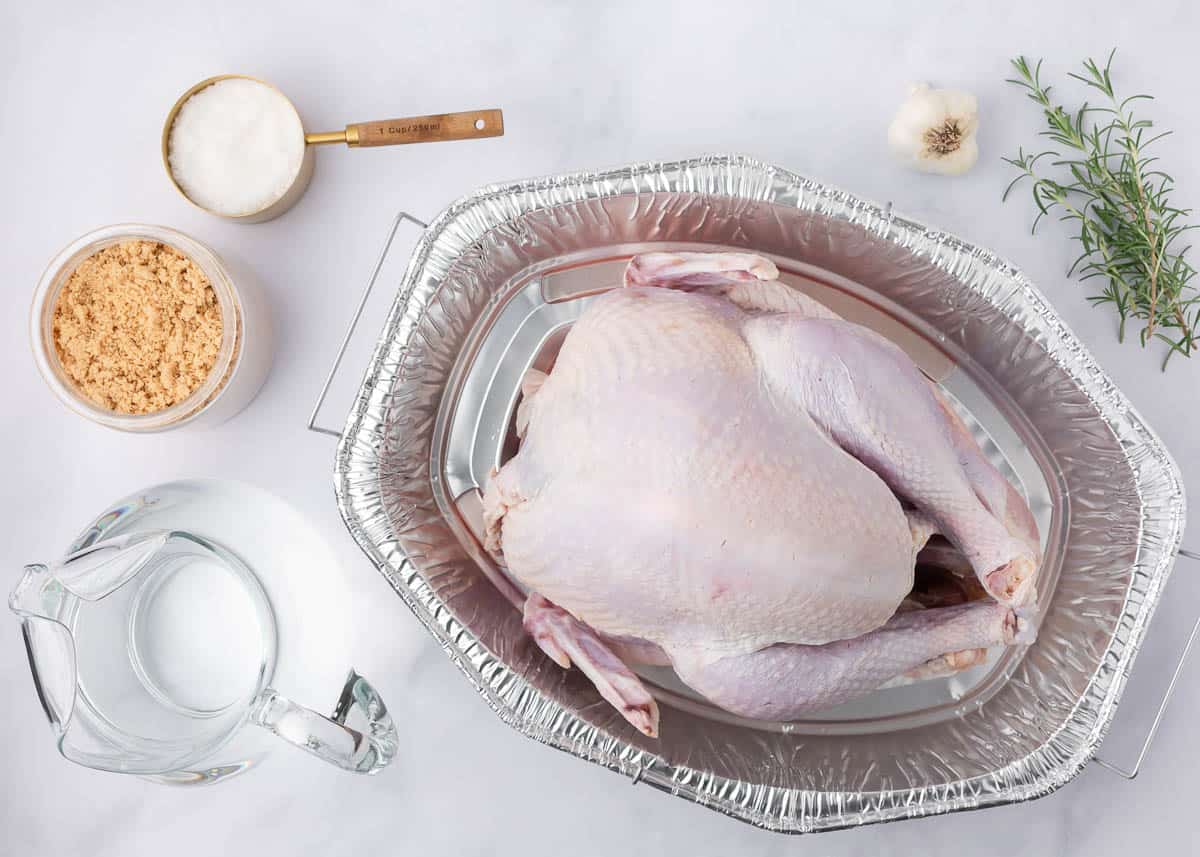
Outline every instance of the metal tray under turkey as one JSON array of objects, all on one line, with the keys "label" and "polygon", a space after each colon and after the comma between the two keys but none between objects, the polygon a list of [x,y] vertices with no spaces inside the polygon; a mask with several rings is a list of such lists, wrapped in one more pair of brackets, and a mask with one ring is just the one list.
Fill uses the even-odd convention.
[{"label": "metal tray under turkey", "polygon": [[[446,209],[419,242],[339,446],[335,484],[348,527],[396,589],[503,719],[531,736],[760,826],[787,831],[815,830],[1019,800],[1045,793],[1067,781],[1090,759],[1111,719],[1126,673],[1167,575],[1183,528],[1183,491],[1177,470],[1162,446],[1030,284],[991,254],[786,171],[741,158],[717,157],[536,180],[482,190]],[[1030,502],[1043,540],[1040,634],[1033,646],[996,651],[986,663],[961,675],[890,688],[788,724],[749,721],[715,709],[661,668],[642,672],[662,704],[661,739],[649,739],[630,728],[576,671],[562,671],[525,638],[517,611],[480,570],[490,560],[479,547],[479,492],[491,471],[516,450],[512,424],[521,375],[530,367],[548,368],[572,322],[597,293],[618,283],[624,262],[637,251],[663,249],[750,249],[774,258],[785,282],[896,341],[947,393],[988,455]]]},{"label": "metal tray under turkey", "polygon": [[[476,547],[483,542],[481,496],[489,474],[516,452],[515,417],[522,377],[530,367],[549,371],[571,325],[598,294],[621,282],[625,265],[632,254],[659,248],[655,243],[586,250],[556,258],[505,283],[499,306],[476,323],[460,357],[462,366],[443,398],[433,436],[433,469],[444,477],[436,497],[450,524],[478,564],[491,564],[490,556]],[[1048,455],[1019,419],[1012,422],[972,378],[958,369],[936,340],[936,334],[890,301],[853,283],[790,259],[776,258],[782,281],[837,309],[843,317],[867,325],[907,347],[911,357],[940,385],[991,460],[1028,499],[1046,546],[1062,526],[1053,514],[1056,495],[1036,461]],[[666,668],[640,667],[636,670],[652,683],[659,699],[698,714],[751,728],[832,734],[908,727],[959,715],[980,705],[1001,686],[1019,661],[1024,648],[994,649],[986,663],[958,675],[896,686],[794,722],[772,723],[738,718],[710,704],[686,687]],[[1041,597],[1051,591],[1059,564],[1054,553],[1041,571]],[[734,248],[674,243],[673,249],[714,250]],[[523,595],[513,583],[513,598],[523,601]]]}]

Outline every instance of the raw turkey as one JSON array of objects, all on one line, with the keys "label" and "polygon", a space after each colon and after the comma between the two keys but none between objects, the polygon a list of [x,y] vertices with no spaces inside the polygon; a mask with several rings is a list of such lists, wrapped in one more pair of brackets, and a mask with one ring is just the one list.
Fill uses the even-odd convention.
[{"label": "raw turkey", "polygon": [[[656,702],[629,664],[671,665],[684,683],[719,707],[750,718],[786,720],[860,696],[891,680],[946,674],[980,662],[985,649],[1023,639],[1040,559],[1036,527],[1024,500],[986,459],[937,389],[896,345],[779,282],[774,263],[753,254],[651,253],[631,260],[623,286],[597,297],[570,331],[550,373],[528,372],[516,419],[521,448],[491,479],[484,494],[485,545],[528,593],[523,624],[547,655],[565,668],[575,664],[635,727],[653,737],[660,721]],[[911,598],[917,553],[938,533],[977,576],[983,598],[954,605],[926,607]]]}]

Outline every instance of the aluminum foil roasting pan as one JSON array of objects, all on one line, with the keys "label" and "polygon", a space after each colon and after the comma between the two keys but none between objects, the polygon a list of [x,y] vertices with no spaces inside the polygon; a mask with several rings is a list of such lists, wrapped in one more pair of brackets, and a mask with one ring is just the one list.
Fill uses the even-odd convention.
[{"label": "aluminum foil roasting pan", "polygon": [[[742,157],[715,156],[489,186],[451,205],[422,233],[337,447],[334,488],[345,522],[365,552],[501,719],[528,736],[750,823],[792,833],[1015,802],[1043,795],[1068,782],[1094,755],[1114,714],[1129,669],[1171,569],[1182,533],[1186,502],[1179,472],[1163,446],[1032,284],[1010,266],[983,249],[782,169]],[[725,715],[688,694],[669,674],[645,673],[663,704],[661,739],[647,739],[626,724],[576,671],[562,671],[525,638],[517,611],[480,570],[486,559],[477,545],[478,489],[490,469],[513,451],[510,425],[519,377],[526,367],[548,361],[590,295],[619,281],[619,269],[631,254],[647,248],[746,248],[774,258],[788,282],[897,341],[950,394],[989,455],[1025,493],[1039,521],[1045,549],[1040,635],[1032,647],[1008,651],[963,676],[894,688],[798,723],[754,723]]]}]

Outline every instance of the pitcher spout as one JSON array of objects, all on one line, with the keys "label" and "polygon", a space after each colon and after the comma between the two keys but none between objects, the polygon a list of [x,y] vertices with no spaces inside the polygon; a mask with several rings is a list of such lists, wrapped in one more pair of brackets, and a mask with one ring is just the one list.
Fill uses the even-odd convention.
[{"label": "pitcher spout", "polygon": [[10,610],[19,616],[26,617],[52,618],[52,608],[47,602],[47,584],[54,586],[53,579],[48,572],[48,567],[43,564],[31,564],[25,566],[22,576],[9,596],[8,604]]},{"label": "pitcher spout", "polygon": [[46,565],[33,564],[25,566],[23,575],[9,596],[9,609],[20,617],[25,646],[35,688],[49,721],[60,736],[65,733],[73,710],[76,684],[76,654],[73,639],[68,629],[59,618],[68,593]]}]

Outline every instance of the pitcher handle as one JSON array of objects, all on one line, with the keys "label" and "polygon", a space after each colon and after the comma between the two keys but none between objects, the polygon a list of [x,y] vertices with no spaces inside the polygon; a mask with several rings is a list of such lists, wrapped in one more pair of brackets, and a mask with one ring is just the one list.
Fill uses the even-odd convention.
[{"label": "pitcher handle", "polygon": [[[252,721],[292,744],[342,769],[359,773],[374,774],[387,765],[395,755],[398,745],[397,730],[381,697],[369,682],[351,669],[331,718],[298,705],[271,688],[266,689],[257,700],[252,715]],[[357,729],[346,724],[352,714],[356,715],[356,723]]]}]

